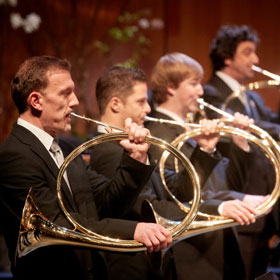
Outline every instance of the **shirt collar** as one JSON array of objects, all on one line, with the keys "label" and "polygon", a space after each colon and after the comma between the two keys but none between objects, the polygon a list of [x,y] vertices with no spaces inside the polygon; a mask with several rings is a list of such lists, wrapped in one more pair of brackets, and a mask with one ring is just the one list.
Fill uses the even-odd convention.
[{"label": "shirt collar", "polygon": [[223,80],[232,90],[233,92],[239,90],[241,86],[238,81],[237,81],[228,75],[221,71],[217,71],[216,74],[219,78]]},{"label": "shirt collar", "polygon": [[54,138],[49,134],[43,130],[36,126],[20,118],[17,119],[17,124],[24,127],[36,136],[41,142],[47,150],[49,150],[53,142],[53,140]]},{"label": "shirt collar", "polygon": [[[236,92],[240,90],[241,86],[239,82],[228,75],[221,71],[217,71],[215,74],[222,80],[227,84],[227,86],[231,88],[232,92]],[[238,97],[243,104],[246,105],[247,101],[247,99],[245,91],[241,90],[239,93]]]},{"label": "shirt collar", "polygon": [[164,108],[158,107],[156,107],[155,111],[156,109],[156,111],[164,114],[168,116],[172,119],[178,122],[179,123],[184,124],[185,122],[185,120],[183,119],[175,113],[168,110]]},{"label": "shirt collar", "polygon": [[[185,124],[185,120],[184,120],[176,114],[175,113],[168,110],[164,108],[157,107],[155,110],[168,116],[172,119],[178,122],[178,123]],[[196,147],[197,145],[196,141],[194,139],[190,138],[186,141],[193,147]]]}]

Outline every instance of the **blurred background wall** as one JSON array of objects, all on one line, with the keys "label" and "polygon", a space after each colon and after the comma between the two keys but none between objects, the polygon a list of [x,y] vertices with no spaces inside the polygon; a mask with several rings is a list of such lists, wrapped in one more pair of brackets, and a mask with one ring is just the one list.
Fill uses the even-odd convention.
[{"label": "blurred background wall", "polygon": [[[209,43],[216,33],[219,27],[224,24],[246,24],[256,29],[261,39],[261,43],[258,49],[261,67],[280,75],[280,23],[279,18],[280,0],[161,0],[56,0],[0,0],[0,142],[5,139],[18,115],[10,96],[9,85],[12,78],[21,62],[30,56],[47,54],[67,58],[73,65],[73,78],[76,83],[76,91],[81,103],[76,112],[94,118],[98,118],[98,111],[95,102],[95,83],[100,74],[108,67],[117,63],[123,63],[129,65],[134,65],[143,69],[149,77],[153,66],[160,56],[167,52],[176,51],[186,53],[200,62],[205,70],[204,83],[211,74],[211,68],[208,52]],[[278,110],[280,100],[278,88],[261,93],[266,102],[274,111]],[[73,127],[73,134],[84,138],[91,128],[83,121],[75,121]],[[254,81],[268,79],[260,74],[256,74]]]}]

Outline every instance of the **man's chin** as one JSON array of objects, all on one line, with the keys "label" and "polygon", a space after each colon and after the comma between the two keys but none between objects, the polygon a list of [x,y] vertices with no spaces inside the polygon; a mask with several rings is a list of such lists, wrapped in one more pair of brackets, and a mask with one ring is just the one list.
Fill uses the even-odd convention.
[{"label": "man's chin", "polygon": [[61,133],[66,133],[71,131],[71,124],[66,124],[63,128],[62,130],[61,128]]},{"label": "man's chin", "polygon": [[139,121],[136,123],[140,126],[143,126],[144,124],[144,119]]},{"label": "man's chin", "polygon": [[254,78],[255,74],[256,73],[252,70],[248,71],[247,75],[246,75],[248,79],[250,79]]},{"label": "man's chin", "polygon": [[189,107],[189,112],[187,113],[197,113],[199,110],[199,106],[196,105],[192,106],[190,109]]},{"label": "man's chin", "polygon": [[66,127],[66,132],[70,132],[71,130],[71,124],[68,124]]}]

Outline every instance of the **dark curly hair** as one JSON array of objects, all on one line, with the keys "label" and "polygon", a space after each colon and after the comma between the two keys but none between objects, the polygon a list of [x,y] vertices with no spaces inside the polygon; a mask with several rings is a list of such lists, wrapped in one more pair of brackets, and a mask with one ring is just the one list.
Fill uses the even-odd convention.
[{"label": "dark curly hair", "polygon": [[224,64],[225,59],[229,59],[233,58],[236,50],[239,43],[245,41],[251,41],[257,45],[259,42],[259,38],[256,31],[246,25],[236,26],[238,25],[223,25],[217,33],[216,37],[212,41],[210,45],[210,50],[209,55],[212,62],[213,72],[223,69],[225,66],[225,62]]}]

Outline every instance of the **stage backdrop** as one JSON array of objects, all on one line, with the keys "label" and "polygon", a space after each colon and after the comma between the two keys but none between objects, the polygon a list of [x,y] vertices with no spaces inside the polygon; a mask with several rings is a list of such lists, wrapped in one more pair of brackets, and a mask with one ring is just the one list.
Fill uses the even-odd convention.
[{"label": "stage backdrop", "polygon": [[[160,56],[168,52],[178,51],[188,54],[200,62],[205,70],[205,76],[203,82],[210,76],[211,70],[208,52],[209,43],[220,26],[224,24],[248,24],[257,30],[261,39],[261,43],[258,49],[261,67],[275,73],[280,74],[280,23],[279,18],[280,2],[276,0],[237,0],[233,1],[215,0],[113,0],[78,0],[74,1],[64,0],[55,1],[51,0],[2,0],[0,6],[0,142],[6,138],[18,114],[10,96],[9,84],[19,65],[23,60],[30,56],[47,54],[67,58],[73,65],[73,78],[76,83],[76,92],[80,101],[80,105],[76,112],[91,117],[98,118],[98,112],[95,102],[95,83],[99,75],[108,67],[117,63],[141,67],[149,77],[152,67]],[[279,90],[275,89],[261,92],[268,106],[277,112],[279,104]],[[74,121],[72,134],[85,138],[92,127],[83,121]],[[254,81],[269,78],[256,74]]]}]

